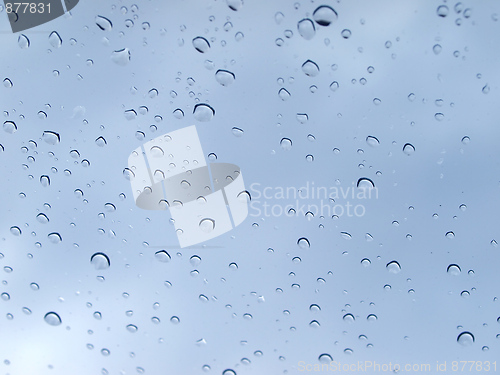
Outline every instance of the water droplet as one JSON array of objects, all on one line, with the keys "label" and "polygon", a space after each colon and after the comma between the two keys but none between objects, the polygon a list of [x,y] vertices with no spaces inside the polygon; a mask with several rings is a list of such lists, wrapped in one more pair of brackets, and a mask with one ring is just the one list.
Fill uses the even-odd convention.
[{"label": "water droplet", "polygon": [[196,104],[193,111],[193,116],[194,114],[195,119],[201,122],[207,122],[211,120],[215,115],[215,111],[212,107],[207,104]]},{"label": "water droplet", "polygon": [[9,88],[13,87],[13,83],[12,82],[9,78],[6,78],[3,80],[3,84],[5,88]]},{"label": "water droplet", "polygon": [[26,35],[22,34],[18,36],[18,44],[21,49],[25,49],[29,48],[30,45],[30,41]]},{"label": "water droplet", "polygon": [[378,139],[376,137],[372,136],[367,136],[366,141],[369,146],[374,147],[378,146],[380,143]]},{"label": "water droplet", "polygon": [[5,121],[3,125],[3,130],[8,133],[11,134],[15,133],[17,130],[17,126],[14,122],[10,121]]},{"label": "water droplet", "polygon": [[124,111],[124,115],[127,120],[134,120],[137,116],[137,112],[135,110],[132,109]]},{"label": "water droplet", "polygon": [[448,274],[456,276],[460,274],[461,272],[461,268],[456,264],[450,264],[447,268],[447,272]]},{"label": "water droplet", "polygon": [[408,143],[406,143],[403,147],[403,151],[406,155],[410,155],[414,153],[415,152],[415,148],[412,144]]},{"label": "water droplet", "polygon": [[350,240],[352,239],[352,235],[350,233],[346,232],[340,232],[341,237],[346,240]]},{"label": "water droplet", "polygon": [[360,188],[370,189],[375,187],[375,186],[372,180],[368,178],[360,178],[357,183],[357,187]]},{"label": "water droplet", "polygon": [[490,91],[490,87],[487,83],[482,89],[482,93],[484,94],[488,94]]},{"label": "water droplet", "polygon": [[96,24],[101,30],[106,31],[111,31],[112,27],[112,22],[108,19],[102,16],[99,15],[95,17],[95,22]]},{"label": "water droplet", "polygon": [[243,0],[226,0],[226,2],[229,8],[234,11],[237,11],[241,9],[243,5]]},{"label": "water droplet", "polygon": [[445,5],[440,5],[437,9],[437,15],[440,17],[445,17],[447,16],[449,12],[449,8]]},{"label": "water droplet", "polygon": [[237,137],[239,137],[243,136],[244,132],[242,129],[235,127],[233,127],[232,130],[233,135]]},{"label": "water droplet", "polygon": [[236,375],[236,372],[234,370],[230,369],[227,369],[223,371],[222,374],[223,375]]},{"label": "water droplet", "polygon": [[470,138],[468,136],[464,136],[461,141],[463,144],[469,144],[470,142]]},{"label": "water droplet", "polygon": [[205,53],[210,49],[210,45],[208,41],[204,38],[200,36],[198,36],[192,40],[192,43],[194,47],[197,51],[201,53]]},{"label": "water droplet", "polygon": [[90,259],[90,263],[93,265],[96,270],[102,270],[106,269],[110,267],[110,261],[109,257],[105,254],[101,252],[100,252],[93,254]]},{"label": "water droplet", "polygon": [[465,331],[458,335],[457,340],[458,343],[463,346],[469,346],[473,344],[475,340],[475,339],[472,333]]},{"label": "water droplet", "polygon": [[398,273],[401,271],[401,267],[399,263],[396,261],[391,261],[386,265],[386,269],[391,273],[397,274]]},{"label": "water droplet", "polygon": [[104,356],[108,356],[110,355],[110,351],[108,349],[104,348],[102,349],[101,350],[101,354]]},{"label": "water droplet", "polygon": [[49,42],[53,48],[59,48],[62,44],[62,40],[59,34],[55,31],[53,31],[49,36]]},{"label": "water droplet", "polygon": [[133,333],[137,332],[138,328],[138,327],[132,324],[130,324],[126,326],[127,331],[128,331],[132,333]]},{"label": "water droplet", "polygon": [[47,144],[54,145],[60,142],[60,136],[58,133],[51,131],[44,131],[42,135],[42,138]]},{"label": "water droplet", "polygon": [[177,324],[181,321],[180,320],[177,316],[172,316],[170,319],[171,323],[176,324]]},{"label": "water droplet", "polygon": [[113,51],[111,55],[111,60],[115,63],[120,66],[124,66],[127,65],[131,58],[131,54],[129,49],[128,48],[124,48],[122,49]]},{"label": "water droplet", "polygon": [[316,328],[320,327],[320,323],[316,320],[312,320],[309,324],[310,327],[312,328]]},{"label": "water droplet", "polygon": [[369,322],[373,322],[377,320],[378,319],[376,315],[374,314],[369,314],[367,317],[367,321]]},{"label": "water droplet", "polygon": [[217,82],[223,86],[227,86],[231,84],[235,80],[235,76],[232,72],[225,70],[217,70],[215,74],[215,78]]},{"label": "water droplet", "polygon": [[48,324],[52,326],[57,326],[61,324],[62,322],[60,317],[57,313],[53,312],[48,312],[44,317],[45,322]]},{"label": "water droplet", "polygon": [[184,116],[184,112],[179,108],[178,108],[173,111],[173,113],[174,117],[178,119],[182,119]]},{"label": "water droplet", "polygon": [[154,146],[150,148],[150,152],[152,156],[156,158],[160,158],[164,156],[164,152],[163,149],[158,146]]},{"label": "water droplet", "polygon": [[304,237],[298,239],[297,244],[299,247],[299,248],[303,249],[310,248],[310,243],[308,239]]},{"label": "water droplet", "polygon": [[107,142],[104,137],[101,136],[99,137],[95,140],[96,145],[100,147],[104,147],[107,143]]},{"label": "water droplet", "polygon": [[43,187],[47,187],[50,186],[50,180],[49,176],[45,175],[42,175],[40,178],[40,182]]},{"label": "water droplet", "polygon": [[440,44],[437,44],[433,46],[433,51],[435,55],[437,55],[441,52],[442,48]]},{"label": "water droplet", "polygon": [[291,149],[292,145],[292,141],[288,138],[282,138],[280,142],[281,147],[283,150],[287,150],[287,151]]},{"label": "water droplet", "polygon": [[341,35],[344,39],[348,39],[352,34],[350,30],[348,29],[344,29],[343,31],[342,29]]},{"label": "water droplet", "polygon": [[337,81],[333,81],[330,85],[330,87],[329,85],[330,90],[335,92],[339,87],[339,83]]},{"label": "water droplet", "polygon": [[155,258],[159,261],[163,263],[169,262],[171,260],[171,256],[165,250],[161,250],[155,253]]},{"label": "water droplet", "polygon": [[313,13],[313,18],[316,23],[321,26],[329,26],[330,24],[338,19],[338,15],[334,9],[328,6],[324,5],[317,7],[316,9]]},{"label": "water droplet", "polygon": [[307,19],[303,19],[298,22],[297,27],[299,33],[304,39],[309,40],[313,38],[315,34],[315,28],[314,24],[312,20],[305,18]]},{"label": "water droplet", "polygon": [[31,283],[30,286],[32,290],[36,291],[40,289],[39,285],[36,283]]},{"label": "water droplet", "polygon": [[0,297],[1,299],[5,301],[9,301],[10,299],[10,295],[7,293],[5,292],[1,294]]},{"label": "water droplet", "polygon": [[60,234],[56,232],[51,232],[53,233],[48,234],[48,236],[47,236],[50,242],[55,244],[61,242],[62,240],[62,238]]},{"label": "water droplet", "polygon": [[12,226],[10,229],[11,234],[13,234],[15,236],[19,236],[23,233],[22,232],[20,228],[16,226]]},{"label": "water droplet", "polygon": [[205,218],[200,221],[199,226],[202,231],[206,233],[208,233],[212,232],[215,228],[215,220],[209,218]]},{"label": "water droplet", "polygon": [[39,213],[36,217],[37,221],[43,224],[47,223],[49,222],[49,218],[43,213]]},{"label": "water droplet", "polygon": [[435,113],[435,115],[434,116],[437,121],[443,121],[445,116],[444,115],[443,113]]},{"label": "water droplet", "polygon": [[362,259],[360,263],[365,267],[366,267],[370,266],[371,262],[368,258],[363,258],[365,259]]},{"label": "water droplet", "polygon": [[353,322],[355,321],[355,317],[350,313],[348,313],[343,316],[343,320],[347,322]]},{"label": "water droplet", "polygon": [[319,73],[319,69],[318,65],[314,62],[310,60],[305,61],[302,66],[302,71],[308,76],[313,77],[318,75]]},{"label": "water droplet", "polygon": [[123,171],[123,173],[124,177],[128,180],[133,180],[135,176],[134,172],[130,169],[129,168],[125,168]]},{"label": "water droplet", "polygon": [[453,239],[455,236],[454,232],[450,231],[448,231],[445,235],[446,238]]},{"label": "water droplet", "polygon": [[460,297],[467,298],[471,295],[470,294],[468,291],[464,290],[465,291],[462,291],[460,295],[462,296]]},{"label": "water droplet", "polygon": [[330,354],[324,353],[318,357],[318,359],[320,363],[329,364],[334,361]]},{"label": "water droplet", "polygon": [[291,95],[285,88],[281,88],[278,93],[278,97],[279,96],[281,100],[285,101],[290,98]]}]

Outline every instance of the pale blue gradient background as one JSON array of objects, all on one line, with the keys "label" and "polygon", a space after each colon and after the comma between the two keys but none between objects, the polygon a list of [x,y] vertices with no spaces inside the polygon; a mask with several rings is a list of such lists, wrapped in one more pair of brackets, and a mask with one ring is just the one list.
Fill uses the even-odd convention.
[{"label": "pale blue gradient background", "polygon": [[[318,356],[325,352],[341,363],[372,360],[382,363],[431,363],[456,360],[495,361],[499,351],[499,248],[489,243],[500,240],[498,221],[500,184],[498,108],[499,94],[499,6],[495,1],[463,2],[463,9],[472,8],[469,19],[455,12],[453,2],[445,19],[435,13],[440,1],[382,1],[332,2],[246,1],[240,11],[232,11],[224,1],[144,1],[135,3],[82,0],[70,14],[23,33],[31,40],[29,49],[21,49],[10,29],[5,11],[0,12],[0,79],[10,78],[13,88],[0,87],[0,103],[4,121],[15,121],[19,130],[12,135],[0,129],[1,217],[0,221],[1,291],[11,294],[10,301],[0,300],[0,374],[102,374],[136,374],[138,366],[148,374],[203,374],[202,365],[210,365],[212,375],[229,368],[240,374],[300,374],[297,362],[318,363]],[[379,198],[363,202],[367,212],[362,218],[250,217],[236,229],[197,248],[180,249],[167,212],[145,212],[134,205],[129,181],[122,176],[130,151],[161,134],[196,124],[205,154],[216,153],[219,161],[240,165],[247,188],[253,183],[274,187],[314,185],[351,187],[361,177],[371,178],[378,189]],[[313,40],[305,40],[297,33],[297,23],[325,3],[338,12],[338,20],[327,27],[317,26]],[[210,104],[217,113],[209,123],[197,122],[191,114],[197,101]],[[89,262],[94,252],[105,252],[111,260],[111,268],[98,272]],[[214,79],[217,68],[232,71],[237,79],[225,88]],[[111,60],[112,51],[129,48],[132,60],[124,67]],[[191,40],[199,35],[210,40],[211,49],[203,55],[193,48]],[[308,58],[319,64],[320,74],[308,78],[300,68]],[[467,348],[457,344],[457,336],[461,331],[472,331],[476,342]],[[55,311],[62,317],[62,325],[53,328],[42,320],[47,311]],[[51,146],[41,139],[44,130],[59,132],[62,142]],[[113,21],[112,31],[101,31],[94,22],[98,14]],[[127,121],[123,111],[148,106],[148,113]],[[173,259],[168,263],[157,262],[153,253],[165,248]],[[64,41],[60,48],[52,48],[47,38],[55,30]],[[401,263],[401,273],[390,274],[384,266],[393,259]],[[463,271],[457,277],[446,273],[450,263],[458,263]],[[63,242],[52,245],[46,235],[55,231],[62,234]],[[381,145],[372,148],[364,141],[368,135],[377,137]],[[405,143],[412,143],[416,150],[410,157],[401,151]],[[292,94],[286,102],[277,97],[282,86]],[[282,137],[293,139],[289,152],[280,147]],[[297,247],[299,237],[308,237],[310,249]],[[47,225],[35,220],[39,211],[51,218]],[[39,145],[25,153],[20,149],[32,139]],[[39,176],[50,175],[51,186],[43,188]],[[295,114],[307,113],[310,121],[301,125]],[[171,113],[180,107],[186,116],[179,121]],[[196,253],[203,261],[194,267],[189,258]],[[108,141],[102,149],[94,143],[100,135]],[[22,236],[11,235],[10,226],[21,227]],[[351,312],[357,319],[350,324],[341,318]],[[232,134],[233,126],[245,130],[241,138]],[[127,323],[139,326],[136,334],[126,331]],[[339,35],[346,27],[353,35],[347,40]],[[106,212],[104,205],[111,201],[117,211]],[[285,15],[280,25],[274,20],[277,11]],[[160,91],[157,98],[147,96],[152,87]],[[328,89],[333,80],[340,82],[338,91]],[[312,303],[322,306],[318,313],[308,310]],[[435,56],[432,47],[439,42],[442,52]],[[359,263],[365,257],[372,261],[367,269]],[[367,322],[367,314],[377,314],[378,321]],[[172,315],[181,318],[177,326],[169,322]],[[135,131],[143,131],[147,137],[138,141]],[[69,155],[74,148],[81,154],[78,160]],[[216,69],[207,70],[205,60],[211,60]],[[277,37],[286,41],[281,48],[274,44]],[[436,112],[445,114],[442,122],[433,118]],[[49,115],[43,120],[36,114],[43,109]],[[82,189],[84,198],[75,197],[74,189]],[[107,358],[100,353],[102,347],[112,351]],[[345,241],[340,232],[349,232],[353,238]],[[200,293],[210,298],[206,304],[198,299]],[[30,282],[39,283],[40,290],[32,291]],[[234,26],[226,32],[223,25],[229,20]],[[464,289],[470,292],[468,300],[459,295]],[[245,34],[242,41],[234,40],[237,32]],[[94,311],[102,312],[102,320],[93,318]],[[125,27],[126,19],[133,19],[134,27]],[[80,163],[84,158],[91,162],[87,169]],[[23,306],[33,310],[30,316],[22,312]],[[290,39],[283,34],[286,29],[294,31]],[[312,163],[305,161],[308,154],[315,155]],[[308,326],[315,319],[321,327]],[[453,240],[444,236],[453,230]],[[467,135],[471,143],[460,142]]]}]

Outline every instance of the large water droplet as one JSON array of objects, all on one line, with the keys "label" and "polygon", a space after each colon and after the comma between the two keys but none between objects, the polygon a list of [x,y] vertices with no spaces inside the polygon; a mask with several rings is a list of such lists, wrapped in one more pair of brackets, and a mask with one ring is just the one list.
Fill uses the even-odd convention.
[{"label": "large water droplet", "polygon": [[458,335],[457,340],[458,343],[463,346],[470,346],[474,343],[475,339],[473,334],[469,332],[465,331]]},{"label": "large water droplet", "polygon": [[400,272],[401,271],[401,267],[399,263],[396,261],[391,261],[386,265],[386,269],[391,273],[395,273],[395,274]]},{"label": "large water droplet", "polygon": [[15,133],[17,130],[17,126],[14,122],[10,121],[5,121],[3,125],[3,130],[8,133],[11,134]]},{"label": "large water droplet", "polygon": [[111,56],[111,60],[115,63],[120,66],[124,66],[127,65],[131,58],[131,54],[129,49],[127,48],[123,48],[125,49],[116,50],[112,52]]},{"label": "large water droplet", "polygon": [[53,312],[48,312],[44,317],[45,322],[52,326],[57,326],[61,324],[62,322],[60,317],[57,313]]},{"label": "large water droplet", "polygon": [[380,143],[378,139],[376,137],[372,136],[367,136],[366,141],[369,146],[374,147],[378,146]]},{"label": "large water droplet", "polygon": [[319,355],[318,359],[320,363],[328,364],[332,362],[333,360],[333,358],[328,354],[326,353]]},{"label": "large water droplet", "polygon": [[298,22],[297,27],[299,33],[304,39],[309,40],[313,38],[315,34],[315,28],[314,24],[312,20],[305,18],[307,19],[303,19]]},{"label": "large water droplet", "polygon": [[217,82],[223,86],[227,86],[231,84],[235,79],[235,75],[231,72],[226,70],[218,70],[215,74],[215,78]]},{"label": "large water droplet", "polygon": [[47,236],[50,242],[55,244],[61,242],[62,240],[62,238],[60,234],[56,232],[51,232],[53,233],[48,234],[48,236]]},{"label": "large water droplet", "polygon": [[281,147],[283,150],[287,150],[287,151],[291,149],[292,145],[292,141],[288,138],[282,138],[280,142]]},{"label": "large water droplet", "polygon": [[367,189],[374,188],[374,186],[375,186],[372,180],[368,178],[360,178],[357,183],[357,187],[360,188],[369,188]]},{"label": "large water droplet", "polygon": [[200,36],[198,36],[192,40],[192,43],[194,47],[197,51],[201,53],[205,53],[210,49],[210,45],[208,41],[204,38]]},{"label": "large water droplet", "polygon": [[329,26],[330,24],[338,19],[338,15],[334,9],[328,6],[324,5],[317,7],[316,9],[313,13],[313,18],[315,22],[322,26]]},{"label": "large water droplet", "polygon": [[350,313],[348,313],[343,316],[343,320],[347,322],[353,322],[355,321],[355,317]]},{"label": "large water droplet", "polygon": [[278,93],[278,96],[284,101],[285,101],[290,98],[291,94],[284,88],[281,88]]},{"label": "large water droplet", "polygon": [[211,120],[215,114],[215,110],[210,106],[207,104],[198,104],[194,106],[193,114],[195,118],[195,119],[201,122],[207,122]]},{"label": "large water droplet", "polygon": [[6,78],[3,80],[3,84],[5,88],[9,88],[13,87],[13,83],[12,82],[9,78]]},{"label": "large water droplet", "polygon": [[110,267],[110,260],[109,258],[106,254],[99,252],[92,255],[90,260],[91,264],[95,267],[96,270],[101,270],[106,269]]},{"label": "large water droplet", "polygon": [[49,42],[53,48],[59,48],[62,44],[62,40],[59,34],[55,31],[53,31],[49,36]]},{"label": "large water droplet", "polygon": [[215,220],[209,218],[205,218],[200,221],[199,226],[202,231],[206,233],[208,233],[212,232],[215,228]]},{"label": "large water droplet", "polygon": [[445,5],[440,5],[437,9],[437,15],[440,17],[445,17],[447,16],[449,12],[449,8]]},{"label": "large water droplet", "polygon": [[299,239],[298,238],[297,244],[301,249],[305,249],[310,247],[310,243],[308,239],[304,237],[303,237]]},{"label": "large water droplet", "polygon": [[47,143],[51,145],[54,145],[60,142],[60,136],[58,133],[51,131],[44,131],[42,135],[42,139]]},{"label": "large water droplet", "polygon": [[415,148],[412,144],[408,143],[406,143],[403,147],[403,151],[406,155],[410,155],[414,153],[415,152]]},{"label": "large water droplet", "polygon": [[302,71],[308,76],[313,77],[319,74],[319,70],[320,72],[318,65],[314,62],[310,60],[307,60],[302,66]]},{"label": "large water droplet", "polygon": [[461,268],[456,264],[450,264],[447,268],[447,272],[448,274],[456,276],[460,274],[461,272]]},{"label": "large water droplet", "polygon": [[155,258],[159,261],[165,263],[170,261],[171,260],[171,256],[164,250],[161,250],[155,253]]},{"label": "large water droplet", "polygon": [[37,221],[43,224],[45,224],[49,222],[49,218],[43,213],[39,213],[36,217]]},{"label": "large water droplet", "polygon": [[98,15],[97,17],[96,15],[95,22],[96,24],[101,30],[106,31],[111,31],[112,27],[112,22],[108,19],[102,16]]}]

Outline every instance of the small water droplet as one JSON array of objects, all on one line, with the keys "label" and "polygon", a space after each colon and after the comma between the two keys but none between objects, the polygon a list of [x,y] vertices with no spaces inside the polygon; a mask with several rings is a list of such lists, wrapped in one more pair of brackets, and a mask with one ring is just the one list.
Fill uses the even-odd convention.
[{"label": "small water droplet", "polygon": [[215,78],[217,82],[223,86],[227,86],[234,82],[235,78],[235,74],[231,72],[226,70],[217,70],[215,74]]},{"label": "small water droplet", "polygon": [[367,136],[366,141],[369,146],[373,147],[377,147],[380,143],[378,139],[376,137],[372,136]]},{"label": "small water droplet", "polygon": [[323,353],[318,357],[318,361],[321,363],[325,364],[329,364],[334,361],[331,355],[326,353]]},{"label": "small water droplet", "polygon": [[285,101],[289,99],[291,95],[285,88],[281,88],[278,93],[278,97],[279,96],[281,100]]},{"label": "small water droplet", "polygon": [[199,226],[202,231],[206,233],[208,233],[212,232],[215,228],[215,220],[209,218],[205,218],[200,221]]},{"label": "small water droplet", "polygon": [[104,147],[107,143],[107,142],[104,137],[101,136],[99,137],[95,140],[96,145],[100,147]]},{"label": "small water droplet", "polygon": [[226,0],[226,2],[229,8],[234,11],[237,11],[241,9],[243,5],[243,0]]},{"label": "small water droplet", "polygon": [[126,326],[127,331],[131,332],[132,333],[133,333],[137,332],[138,328],[136,325],[130,324]]},{"label": "small water droplet", "polygon": [[454,232],[450,231],[448,231],[445,235],[446,238],[453,239],[455,236]]},{"label": "small water droplet", "polygon": [[280,142],[280,143],[282,149],[287,151],[291,149],[292,145],[292,141],[288,138],[282,138]]},{"label": "small water droplet", "polygon": [[339,83],[337,81],[333,81],[330,85],[330,87],[329,85],[330,90],[335,92],[339,87]]},{"label": "small water droplet", "polygon": [[375,187],[374,182],[370,179],[365,177],[363,178],[358,179],[357,186],[358,188],[369,189],[373,188]]},{"label": "small water droplet", "polygon": [[343,320],[350,323],[355,321],[355,318],[352,313],[348,313],[343,316]]},{"label": "small water droplet", "polygon": [[343,31],[342,29],[341,35],[344,39],[348,39],[352,34],[350,30],[348,29],[344,29]]},{"label": "small water droplet", "polygon": [[233,127],[232,130],[233,135],[237,137],[240,137],[244,135],[244,131],[242,129],[235,127]]},{"label": "small water droplet", "polygon": [[60,234],[56,232],[51,232],[53,233],[48,234],[48,236],[47,236],[50,242],[55,244],[61,242],[62,240],[62,238]]},{"label": "small water droplet", "polygon": [[433,51],[435,55],[437,55],[441,52],[442,48],[440,44],[437,44],[433,46]]},{"label": "small water droplet", "polygon": [[62,44],[62,40],[59,34],[55,31],[53,31],[49,36],[49,42],[51,46],[55,48],[59,48]]}]

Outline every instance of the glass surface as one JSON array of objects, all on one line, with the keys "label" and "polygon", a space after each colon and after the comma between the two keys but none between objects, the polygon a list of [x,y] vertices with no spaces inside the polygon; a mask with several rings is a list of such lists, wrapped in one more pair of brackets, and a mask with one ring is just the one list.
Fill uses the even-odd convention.
[{"label": "glass surface", "polygon": [[[248,0],[142,1],[81,1],[61,17],[18,33],[12,33],[5,5],[0,6],[0,103],[2,114],[0,134],[0,374],[220,374],[389,373],[493,373],[500,370],[499,231],[500,188],[498,39],[500,6],[497,2],[387,1],[252,1]],[[176,154],[169,147],[153,148],[188,129],[195,129]],[[215,204],[216,210],[184,216],[189,204]],[[196,181],[174,177],[200,167]],[[152,167],[159,154],[166,169]],[[179,192],[168,187],[177,180]],[[189,151],[200,156],[188,160]]]}]

